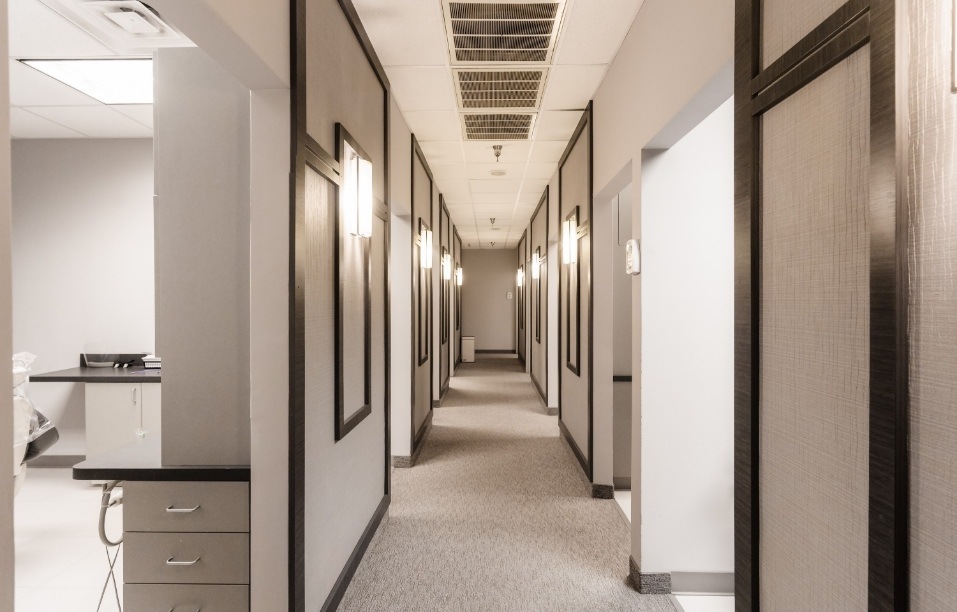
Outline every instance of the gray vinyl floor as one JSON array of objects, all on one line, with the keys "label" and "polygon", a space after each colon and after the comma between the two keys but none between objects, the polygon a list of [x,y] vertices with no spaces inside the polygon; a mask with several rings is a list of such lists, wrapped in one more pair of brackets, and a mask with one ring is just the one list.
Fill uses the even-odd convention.
[{"label": "gray vinyl floor", "polygon": [[433,427],[416,467],[393,471],[393,496],[389,520],[366,554],[338,610],[356,612],[646,611],[652,612],[681,610],[671,596],[639,596],[628,583],[629,527],[613,500],[593,500],[579,465],[559,437],[557,418],[547,416],[534,388],[514,357],[482,355],[477,363],[461,365],[442,407],[435,409]]}]

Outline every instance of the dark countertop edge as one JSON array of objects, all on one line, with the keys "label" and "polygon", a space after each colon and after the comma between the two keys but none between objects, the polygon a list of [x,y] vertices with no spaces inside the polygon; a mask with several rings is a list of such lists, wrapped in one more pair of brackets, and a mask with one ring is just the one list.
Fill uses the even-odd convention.
[{"label": "dark countertop edge", "polygon": [[241,482],[250,482],[250,468],[241,466],[234,467],[220,466],[165,466],[156,468],[141,468],[137,467],[123,468],[91,467],[87,468],[73,467],[73,480],[153,481]]},{"label": "dark countertop edge", "polygon": [[129,383],[133,382],[154,383],[161,383],[160,369],[154,374],[137,374],[133,372],[146,371],[154,372],[143,368],[138,368],[119,370],[112,368],[100,368],[78,367],[48,373],[32,374],[29,377],[30,382],[42,383],[47,382],[72,382],[95,383]]}]

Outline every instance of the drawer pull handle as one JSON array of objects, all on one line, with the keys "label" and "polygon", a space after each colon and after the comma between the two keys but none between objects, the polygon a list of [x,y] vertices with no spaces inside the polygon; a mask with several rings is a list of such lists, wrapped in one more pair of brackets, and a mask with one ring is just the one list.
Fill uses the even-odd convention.
[{"label": "drawer pull handle", "polygon": [[[168,612],[174,612],[176,607],[175,606],[172,608],[170,608]],[[201,612],[201,608],[197,607],[195,610],[195,612]]]},{"label": "drawer pull handle", "polygon": [[197,558],[191,561],[173,561],[174,557],[170,557],[166,562],[166,565],[171,566],[191,566],[195,565],[199,561],[201,557],[197,557]]},{"label": "drawer pull handle", "polygon": [[200,509],[201,505],[196,505],[195,507],[189,508],[176,508],[172,506],[167,507],[166,510],[167,513],[190,513],[194,512],[199,509]]}]

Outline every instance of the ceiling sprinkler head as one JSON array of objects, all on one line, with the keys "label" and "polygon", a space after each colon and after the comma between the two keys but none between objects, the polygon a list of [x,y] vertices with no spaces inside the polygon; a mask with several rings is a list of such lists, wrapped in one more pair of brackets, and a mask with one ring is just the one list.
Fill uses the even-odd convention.
[{"label": "ceiling sprinkler head", "polygon": [[494,153],[496,160],[497,164],[500,161],[499,158],[501,155],[503,146],[501,145],[494,145],[493,148]]}]

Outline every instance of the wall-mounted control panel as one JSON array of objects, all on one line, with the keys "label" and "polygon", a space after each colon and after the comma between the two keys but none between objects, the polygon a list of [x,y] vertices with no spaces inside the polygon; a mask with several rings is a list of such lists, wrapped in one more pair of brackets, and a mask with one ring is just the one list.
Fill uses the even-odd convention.
[{"label": "wall-mounted control panel", "polygon": [[629,239],[626,243],[625,247],[626,257],[626,273],[632,275],[636,275],[640,274],[641,267],[640,248],[640,242],[636,239]]}]

